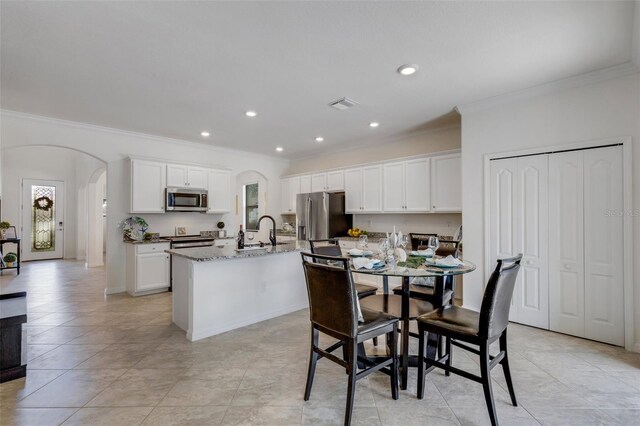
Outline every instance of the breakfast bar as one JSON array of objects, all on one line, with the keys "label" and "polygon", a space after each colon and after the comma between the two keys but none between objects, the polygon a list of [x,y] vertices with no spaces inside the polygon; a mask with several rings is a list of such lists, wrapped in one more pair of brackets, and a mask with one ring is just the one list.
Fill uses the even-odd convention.
[{"label": "breakfast bar", "polygon": [[188,340],[195,341],[302,309],[308,307],[308,300],[299,251],[308,249],[308,244],[302,240],[291,243],[239,251],[232,246],[220,247],[200,247],[166,250],[172,257],[173,297],[173,322],[185,331]]}]

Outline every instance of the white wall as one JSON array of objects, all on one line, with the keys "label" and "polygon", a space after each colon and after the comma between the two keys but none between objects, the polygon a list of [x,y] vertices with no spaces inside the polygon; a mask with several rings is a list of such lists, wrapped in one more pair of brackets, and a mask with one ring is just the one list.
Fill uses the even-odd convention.
[{"label": "white wall", "polygon": [[[596,82],[502,103],[493,102],[485,107],[461,108],[462,116],[463,218],[465,257],[477,264],[478,269],[464,278],[464,305],[479,310],[486,275],[484,268],[485,255],[484,214],[484,156],[488,154],[630,135],[634,140],[633,153],[633,201],[636,212],[640,207],[640,131],[640,74],[635,74]],[[633,218],[634,234],[634,276],[636,316],[635,326],[636,342],[640,342],[640,216]]]},{"label": "white wall", "polygon": [[401,137],[383,144],[322,155],[316,155],[307,158],[292,160],[286,174],[300,174],[323,170],[354,166],[372,162],[376,162],[443,151],[460,149],[461,128],[458,122],[447,126],[433,129],[409,136]]},{"label": "white wall", "polygon": [[[20,147],[6,149],[2,158],[4,178],[3,214],[5,219],[15,225],[20,233],[22,197],[21,179],[39,179],[64,181],[64,224],[64,258],[84,257],[84,244],[78,245],[78,233],[86,223],[79,220],[78,195],[85,189],[90,173],[104,164],[85,154],[55,147]],[[28,236],[23,236],[24,241],[28,240]]]},{"label": "white wall", "polygon": [[438,213],[436,214],[387,214],[353,215],[354,222],[352,226],[371,232],[389,232],[395,226],[397,231],[401,231],[405,234],[412,233],[436,233],[440,235],[453,236],[455,232],[462,222],[462,215],[458,213]]},{"label": "white wall", "polygon": [[[267,212],[275,216],[279,209],[279,178],[288,167],[288,161],[239,151],[216,148],[203,144],[168,139],[40,117],[36,117],[2,110],[2,125],[1,129],[2,147],[6,154],[15,146],[56,146],[69,148],[87,153],[107,163],[107,197],[108,201],[107,224],[107,292],[124,291],[125,281],[124,273],[125,257],[121,231],[117,226],[118,222],[129,216],[129,183],[127,179],[127,156],[151,157],[182,163],[191,163],[230,169],[235,180],[235,175],[245,170],[258,170],[268,179],[267,198]],[[150,232],[171,233],[176,225],[187,226],[189,232],[196,232],[202,229],[213,229],[222,215],[208,215],[191,213],[141,215],[150,223]],[[230,230],[236,230],[233,212],[223,217]],[[12,186],[3,182],[5,190]]]}]

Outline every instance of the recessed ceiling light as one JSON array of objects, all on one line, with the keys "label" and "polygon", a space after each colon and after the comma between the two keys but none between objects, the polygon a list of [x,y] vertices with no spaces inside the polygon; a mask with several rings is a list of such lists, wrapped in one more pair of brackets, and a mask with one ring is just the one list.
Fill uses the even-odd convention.
[{"label": "recessed ceiling light", "polygon": [[201,132],[201,136],[204,137],[209,137],[210,135],[210,133],[206,131],[202,131],[204,132]]},{"label": "recessed ceiling light", "polygon": [[323,142],[324,140],[324,138],[320,136],[319,136],[315,138],[315,141],[318,142]]},{"label": "recessed ceiling light", "polygon": [[377,122],[373,122],[369,123],[369,125],[371,128],[375,128],[379,126],[379,123]]},{"label": "recessed ceiling light", "polygon": [[397,70],[397,72],[401,74],[406,76],[411,75],[417,72],[419,66],[410,64],[400,66]]},{"label": "recessed ceiling light", "polygon": [[283,151],[283,147],[276,147],[276,151],[281,152]]},{"label": "recessed ceiling light", "polygon": [[249,117],[253,117],[257,116],[257,113],[254,111],[250,110],[245,112],[245,115]]}]

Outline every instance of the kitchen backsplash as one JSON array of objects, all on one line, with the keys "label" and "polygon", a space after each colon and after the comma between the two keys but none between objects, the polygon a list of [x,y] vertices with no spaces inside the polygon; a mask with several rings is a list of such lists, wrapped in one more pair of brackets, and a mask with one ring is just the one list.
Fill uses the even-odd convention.
[{"label": "kitchen backsplash", "polygon": [[460,213],[453,213],[449,214],[441,213],[436,214],[391,214],[353,215],[353,226],[371,232],[389,232],[395,226],[397,231],[401,231],[405,233],[413,232],[436,233],[440,235],[453,235],[461,224],[462,218]]},{"label": "kitchen backsplash", "polygon": [[143,217],[149,225],[148,232],[158,233],[162,236],[170,236],[175,235],[175,228],[179,226],[186,227],[186,231],[187,235],[193,235],[197,234],[201,231],[217,230],[216,224],[221,220],[226,224],[225,229],[228,234],[235,234],[237,230],[231,220],[227,219],[227,215],[215,214],[214,215],[189,212],[174,212],[162,214],[137,214],[137,216]]}]

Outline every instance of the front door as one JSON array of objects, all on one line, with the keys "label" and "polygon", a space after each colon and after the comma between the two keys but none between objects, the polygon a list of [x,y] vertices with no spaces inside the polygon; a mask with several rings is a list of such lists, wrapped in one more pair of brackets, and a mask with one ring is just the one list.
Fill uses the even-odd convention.
[{"label": "front door", "polygon": [[58,181],[23,179],[22,212],[22,260],[58,259],[63,257],[64,193],[64,182]]}]

